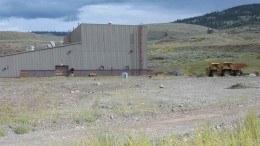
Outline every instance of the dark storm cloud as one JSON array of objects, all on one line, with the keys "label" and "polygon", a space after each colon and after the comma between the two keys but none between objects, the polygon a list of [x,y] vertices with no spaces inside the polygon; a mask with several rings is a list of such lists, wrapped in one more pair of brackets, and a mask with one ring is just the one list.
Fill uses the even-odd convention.
[{"label": "dark storm cloud", "polygon": [[[138,1],[138,3],[141,3],[144,7],[145,5],[145,4],[149,3],[153,5],[156,5],[162,9],[160,10],[166,9],[170,10],[173,9],[177,10],[186,11],[198,12],[202,13],[214,11],[221,11],[228,8],[245,4],[260,3],[260,0],[140,0],[142,1]],[[133,2],[137,3],[137,1],[132,0],[132,2]]]},{"label": "dark storm cloud", "polygon": [[0,3],[1,8],[0,11],[0,18],[5,19],[3,18],[8,18],[12,17],[17,18],[33,19],[40,18],[60,18],[66,21],[73,21],[78,19],[78,15],[80,12],[80,8],[89,5],[96,5],[112,3],[113,4],[119,4],[121,3],[133,5],[137,9],[146,9],[147,7],[151,7],[156,8],[156,11],[173,10],[179,10],[189,12],[198,12],[202,13],[219,10],[223,10],[223,9],[238,5],[252,3],[256,3],[260,0],[220,0],[216,1],[206,0],[1,0]]},{"label": "dark storm cloud", "polygon": [[121,1],[119,0],[1,0],[0,3],[1,8],[0,11],[0,18],[8,18],[12,17],[19,18],[31,19],[40,18],[62,18],[65,20],[71,21],[79,18],[77,16],[79,13],[79,9],[84,6],[102,3],[102,4],[107,3],[116,3]]}]

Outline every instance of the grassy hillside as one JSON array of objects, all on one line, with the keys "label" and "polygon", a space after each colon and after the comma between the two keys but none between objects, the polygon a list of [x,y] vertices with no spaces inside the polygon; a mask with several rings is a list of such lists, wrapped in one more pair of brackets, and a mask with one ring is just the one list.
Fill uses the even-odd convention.
[{"label": "grassy hillside", "polygon": [[[184,74],[201,74],[205,73],[205,69],[209,62],[229,61],[234,62],[242,62],[248,64],[248,67],[243,70],[246,72],[251,72],[260,71],[259,63],[260,59],[260,26],[256,25],[246,26],[237,28],[221,30],[214,30],[214,34],[207,34],[207,28],[201,26],[184,24],[155,24],[149,25],[148,32],[149,43],[148,44],[148,67],[156,71],[166,71],[170,72],[175,71],[179,71]],[[157,35],[153,35],[156,29],[159,35],[167,32],[168,36]],[[150,39],[154,37],[159,39]]]},{"label": "grassy hillside", "polygon": [[[148,24],[148,41],[155,41],[167,39],[169,39],[169,38],[173,40],[173,39],[177,40],[181,37],[182,38],[185,36],[192,36],[205,34],[206,33],[208,28],[203,26],[186,24],[181,24],[167,23],[163,23],[161,24]],[[164,40],[166,41],[168,40]]]},{"label": "grassy hillside", "polygon": [[35,46],[35,49],[39,49],[44,48],[49,41],[55,41],[58,45],[63,39],[63,37],[59,37],[51,35],[41,35],[30,33],[18,32],[14,32],[0,31],[0,54],[2,54],[16,52],[22,51],[31,46]]},{"label": "grassy hillside", "polygon": [[219,29],[235,27],[256,24],[260,24],[260,4],[251,4],[247,5],[244,5],[235,7],[219,12],[214,12],[206,14],[205,15],[191,18],[180,20],[175,21],[176,23],[180,23],[195,24],[205,26],[212,28]]}]

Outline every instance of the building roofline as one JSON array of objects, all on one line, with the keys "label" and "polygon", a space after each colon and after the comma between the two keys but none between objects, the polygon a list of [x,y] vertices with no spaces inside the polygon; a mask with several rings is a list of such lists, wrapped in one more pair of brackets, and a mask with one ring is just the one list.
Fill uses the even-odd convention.
[{"label": "building roofline", "polygon": [[50,48],[45,48],[37,50],[31,51],[27,51],[19,52],[8,54],[0,55],[0,57],[3,57],[16,55],[28,53],[40,51],[46,50],[59,48],[64,47],[71,46],[75,45],[82,44],[82,42],[80,42],[76,43],[68,44],[64,45]]},{"label": "building roofline", "polygon": [[130,24],[114,24],[112,23],[102,24],[88,23],[82,23],[79,25],[106,25],[119,26],[141,26],[139,25],[148,26],[144,24],[128,25]]}]

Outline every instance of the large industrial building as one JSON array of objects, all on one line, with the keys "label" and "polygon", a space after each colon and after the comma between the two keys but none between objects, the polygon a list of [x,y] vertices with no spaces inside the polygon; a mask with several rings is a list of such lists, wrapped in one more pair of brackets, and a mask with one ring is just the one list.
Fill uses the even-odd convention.
[{"label": "large industrial building", "polygon": [[125,25],[103,24],[81,24],[64,38],[64,45],[60,46],[38,50],[0,56],[0,77],[39,77],[62,76],[68,76],[72,75],[76,76],[105,75],[119,75],[123,72],[126,72],[130,75],[143,75],[151,72],[146,67],[146,48],[147,42],[146,37],[147,31],[147,27],[142,25]]}]

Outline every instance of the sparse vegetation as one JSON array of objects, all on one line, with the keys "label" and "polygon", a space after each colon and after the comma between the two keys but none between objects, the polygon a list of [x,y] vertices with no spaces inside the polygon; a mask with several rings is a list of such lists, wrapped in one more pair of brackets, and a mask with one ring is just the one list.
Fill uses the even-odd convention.
[{"label": "sparse vegetation", "polygon": [[15,133],[18,134],[26,134],[30,132],[30,129],[28,127],[20,126],[18,128],[17,126],[14,130]]},{"label": "sparse vegetation", "polygon": [[250,100],[250,98],[248,97],[222,97],[224,98],[219,98],[218,97],[217,102],[216,104],[220,106],[231,105],[240,104],[244,104],[249,102]]},{"label": "sparse vegetation", "polygon": [[60,45],[61,43],[59,42],[63,40],[63,37],[50,35],[41,35],[32,33],[20,32],[7,32],[1,31],[0,34],[0,55],[14,53],[24,51],[27,49],[25,48],[30,48],[30,46],[34,46],[35,49],[41,49],[46,48],[46,47],[50,40],[51,41],[55,41],[56,43],[56,45]]},{"label": "sparse vegetation", "polygon": [[6,135],[5,131],[1,128],[0,129],[0,137],[4,137]]},{"label": "sparse vegetation", "polygon": [[260,136],[260,120],[258,119],[255,111],[249,111],[247,115],[243,121],[239,121],[233,124],[230,128],[220,129],[216,129],[209,124],[207,124],[204,126],[197,128],[194,132],[191,137],[183,136],[177,136],[173,134],[168,136],[153,138],[155,139],[150,139],[142,134],[137,134],[137,136],[127,136],[122,140],[122,136],[119,138],[110,134],[105,134],[103,133],[95,136],[89,137],[83,141],[79,142],[75,142],[74,145],[78,145],[107,146],[121,145],[128,146],[154,146],[161,145],[159,146],[180,145],[258,145]]},{"label": "sparse vegetation", "polygon": [[93,109],[83,109],[82,112],[81,110],[75,120],[76,123],[79,124],[83,122],[93,123],[101,116],[101,112],[100,111],[96,109],[97,110]]},{"label": "sparse vegetation", "polygon": [[[228,109],[236,119],[242,117],[241,113],[249,107],[258,108],[253,104],[259,102],[258,96],[259,78],[239,78],[239,81],[245,84],[247,88],[237,89],[226,89],[237,82],[237,78],[221,78],[217,79],[209,78],[195,78],[164,76],[159,77],[152,76],[151,78],[145,77],[130,77],[127,79],[116,77],[77,78],[73,77],[69,78],[60,78],[56,77],[48,78],[29,78],[7,79],[0,79],[0,87],[1,94],[0,101],[0,125],[7,133],[9,139],[16,136],[8,133],[11,130],[18,134],[28,133],[28,138],[35,134],[51,143],[57,138],[62,139],[55,134],[61,133],[64,143],[73,140],[77,140],[79,145],[89,145],[89,143],[100,145],[116,145],[118,144],[135,145],[145,144],[150,145],[165,145],[174,138],[177,142],[182,139],[191,142],[191,137],[183,137],[171,135],[164,137],[163,135],[173,132],[178,135],[181,131],[177,129],[185,121],[187,125],[191,125],[195,122],[199,122],[205,121],[207,116],[211,119],[218,119],[219,114],[221,119],[215,122],[230,122],[229,115],[224,115],[225,111],[220,110],[217,108]],[[187,133],[195,127],[192,126],[184,129]],[[144,135],[135,135],[140,130]],[[88,141],[79,141],[88,136]],[[97,131],[102,131],[102,134],[98,133],[93,135]],[[80,91],[76,93],[70,93],[76,90]],[[211,115],[212,111],[217,114]]]},{"label": "sparse vegetation", "polygon": [[[257,65],[257,55],[259,57],[260,35],[254,32],[260,30],[260,27],[256,25],[254,26],[247,26],[239,28],[228,29],[224,30],[215,30],[213,34],[207,34],[207,27],[195,26],[191,25],[190,28],[188,24],[155,24],[148,27],[148,40],[150,37],[151,40],[148,45],[148,59],[147,63],[148,67],[155,71],[164,71],[168,72],[179,71],[183,74],[188,75],[197,75],[205,73],[205,69],[209,62],[223,62],[227,61],[235,63],[243,63],[247,64],[247,67],[243,69],[246,72],[259,72],[260,70],[259,65]],[[159,33],[168,32],[168,37],[160,37]],[[235,30],[236,34],[230,33],[230,32]],[[153,40],[156,38],[158,40]]]}]

